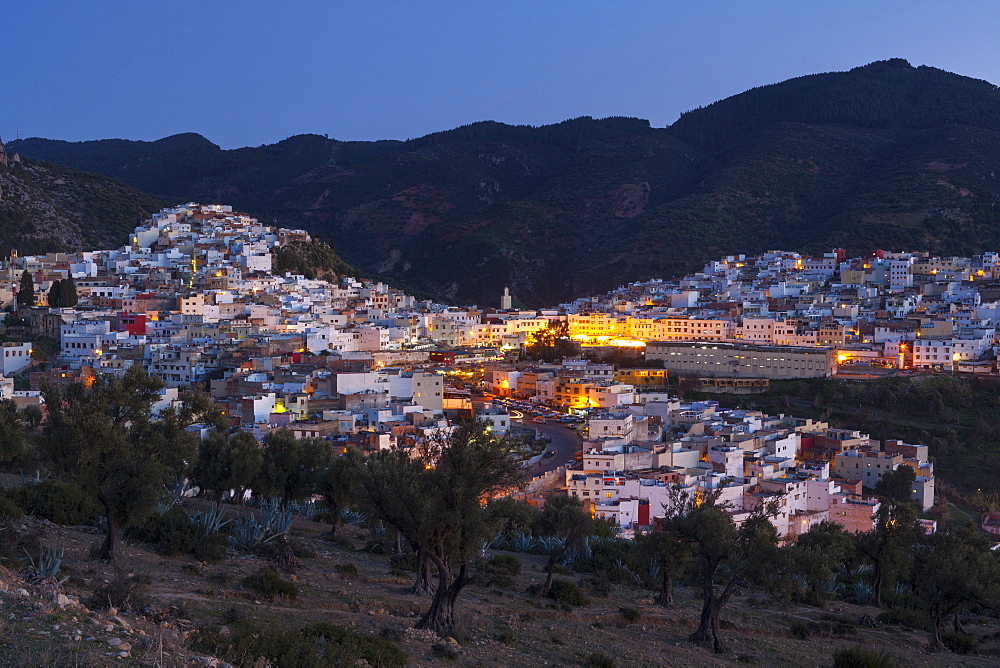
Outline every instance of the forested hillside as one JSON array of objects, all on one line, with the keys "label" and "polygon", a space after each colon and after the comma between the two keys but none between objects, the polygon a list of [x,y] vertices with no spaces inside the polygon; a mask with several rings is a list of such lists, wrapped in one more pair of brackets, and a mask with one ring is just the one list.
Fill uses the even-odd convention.
[{"label": "forested hillside", "polygon": [[73,143],[28,138],[11,146],[26,155],[105,174],[174,201],[202,200],[228,202],[266,221],[304,227],[334,241],[346,261],[360,270],[446,298],[495,306],[504,285],[526,304],[537,306],[653,276],[674,276],[724,254],[782,248],[819,252],[838,245],[858,254],[879,247],[962,254],[1000,247],[1000,228],[996,204],[1000,199],[1000,94],[993,84],[892,59],[843,72],[807,76],[756,89],[683,114],[673,126],[660,129],[634,118],[576,119],[540,128],[482,122],[408,141],[342,142],[316,135],[296,136],[273,145],[225,151],[197,135],[180,135],[153,142],[113,140]]}]

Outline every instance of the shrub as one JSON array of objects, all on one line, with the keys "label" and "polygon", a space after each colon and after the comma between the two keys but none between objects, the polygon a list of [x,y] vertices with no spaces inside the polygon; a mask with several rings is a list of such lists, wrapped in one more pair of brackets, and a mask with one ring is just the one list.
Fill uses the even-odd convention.
[{"label": "shrub", "polygon": [[979,646],[978,640],[972,636],[961,632],[950,632],[942,635],[942,641],[949,650],[958,654],[969,654],[975,652]]},{"label": "shrub", "polygon": [[415,572],[417,569],[418,561],[416,553],[410,552],[409,553],[395,554],[390,557],[390,563],[393,568],[402,571],[408,571]]},{"label": "shrub", "polygon": [[408,661],[408,655],[389,639],[365,635],[350,629],[326,623],[315,624],[298,630],[287,630],[276,624],[268,624],[267,620],[250,617],[241,613],[226,623],[231,625],[231,632],[223,636],[215,631],[198,634],[196,642],[196,650],[210,653],[234,664],[245,664],[248,657],[255,657],[261,665],[294,666],[298,668],[325,668],[329,666],[349,666],[358,664],[385,667],[406,666]]},{"label": "shrub", "polygon": [[148,606],[146,591],[150,581],[148,577],[143,575],[126,575],[117,571],[111,582],[95,589],[86,606],[96,610],[106,610],[113,607],[118,609],[135,611]]},{"label": "shrub", "polygon": [[197,527],[193,525],[188,516],[181,508],[174,506],[162,514],[155,514],[148,518],[143,524],[129,529],[126,534],[129,538],[150,544],[160,554],[164,556],[171,556],[193,552],[204,541]]},{"label": "shrub", "polygon": [[621,616],[626,623],[633,623],[638,621],[642,615],[641,611],[636,608],[628,606],[623,606],[618,609]]},{"label": "shrub", "polygon": [[590,601],[578,586],[574,583],[569,581],[557,579],[553,581],[548,596],[563,604],[571,606],[586,606],[590,605]]},{"label": "shrub", "polygon": [[359,575],[359,571],[355,564],[351,563],[345,563],[341,564],[334,564],[333,569],[337,574],[348,577],[356,577]]},{"label": "shrub", "polygon": [[223,560],[226,554],[226,543],[224,537],[218,534],[215,534],[198,542],[190,552],[191,555],[198,560],[210,563],[216,563]]},{"label": "shrub", "polygon": [[590,668],[615,668],[616,664],[614,660],[606,654],[599,652],[593,652],[586,657],[586,665]]},{"label": "shrub", "polygon": [[409,656],[393,642],[385,638],[364,635],[353,630],[327,623],[319,623],[306,628],[302,632],[305,637],[325,640],[337,663],[354,665],[363,660],[374,666],[406,666]]},{"label": "shrub", "polygon": [[4,496],[0,496],[0,522],[20,519],[23,514],[22,508],[12,500]]},{"label": "shrub", "polygon": [[280,597],[295,601],[299,592],[299,588],[295,584],[282,579],[273,568],[267,568],[257,573],[250,575],[241,580],[242,586],[257,593],[267,600],[272,601],[276,597]]},{"label": "shrub", "polygon": [[834,656],[833,668],[897,668],[898,665],[891,655],[886,652],[859,647],[855,647],[838,651]]},{"label": "shrub", "polygon": [[9,490],[6,495],[26,512],[46,519],[56,524],[72,526],[91,523],[101,512],[97,502],[76,485],[57,481],[47,480],[36,485],[26,485]]},{"label": "shrub", "polygon": [[482,568],[483,572],[488,574],[516,576],[521,574],[522,564],[519,558],[513,555],[494,555],[488,559]]},{"label": "shrub", "polygon": [[500,631],[495,634],[495,641],[508,645],[515,643],[518,635],[516,633],[513,629],[507,628]]},{"label": "shrub", "polygon": [[810,624],[801,620],[793,620],[789,627],[790,632],[793,637],[801,640],[805,640],[809,638],[813,630]]},{"label": "shrub", "polygon": [[884,624],[904,626],[916,630],[928,630],[928,622],[925,615],[917,610],[906,608],[891,608],[883,612],[878,616],[878,620]]}]

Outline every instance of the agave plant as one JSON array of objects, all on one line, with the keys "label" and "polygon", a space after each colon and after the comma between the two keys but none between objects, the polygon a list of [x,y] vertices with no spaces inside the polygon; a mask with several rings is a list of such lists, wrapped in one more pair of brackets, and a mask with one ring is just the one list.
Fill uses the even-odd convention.
[{"label": "agave plant", "polygon": [[252,552],[262,546],[274,540],[277,536],[271,533],[267,526],[258,522],[253,517],[238,518],[233,524],[231,534],[228,538],[229,542],[236,547],[247,552]]},{"label": "agave plant", "polygon": [[487,548],[496,550],[503,549],[507,542],[507,535],[503,532],[499,532],[491,541],[487,542]]},{"label": "agave plant", "polygon": [[31,486],[38,485],[48,480],[51,474],[41,475],[40,470],[36,470],[34,477],[29,479],[24,476],[23,472],[20,473],[21,481],[23,486]]},{"label": "agave plant", "polygon": [[522,531],[518,531],[511,534],[509,538],[509,542],[512,550],[516,552],[529,552],[534,549],[537,543],[536,539],[530,534]]},{"label": "agave plant", "polygon": [[536,544],[537,549],[544,554],[551,554],[563,549],[566,544],[566,540],[553,536],[542,536],[537,539]]},{"label": "agave plant", "polygon": [[264,526],[276,536],[287,534],[291,527],[294,517],[293,511],[280,505],[269,505],[262,506],[261,513],[261,519]]},{"label": "agave plant", "polygon": [[343,522],[350,525],[359,527],[367,524],[367,520],[361,512],[351,509],[345,508],[342,512],[342,516]]},{"label": "agave plant", "polygon": [[369,538],[365,550],[372,553],[385,553],[387,550],[386,542],[387,530],[383,523],[380,520],[377,525],[372,526],[369,530]]},{"label": "agave plant", "polygon": [[319,505],[312,501],[304,502],[303,503],[293,502],[290,507],[293,512],[307,519],[312,520],[317,515],[320,510]]},{"label": "agave plant", "polygon": [[170,486],[169,491],[176,498],[181,498],[191,489],[189,480],[183,476],[179,475]]},{"label": "agave plant", "polygon": [[230,523],[230,520],[225,519],[226,509],[216,502],[207,510],[203,512],[199,510],[191,519],[192,523],[201,526],[202,530],[202,535],[206,539],[216,534],[226,525]]},{"label": "agave plant", "polygon": [[57,550],[54,545],[50,544],[47,549],[39,545],[39,555],[37,563],[25,549],[30,565],[31,577],[34,581],[49,578],[56,578],[61,570],[61,567],[65,553],[65,548],[62,547]]},{"label": "agave plant", "polygon": [[857,604],[862,605],[866,605],[871,603],[873,596],[873,589],[872,585],[862,582],[854,583],[854,591]]},{"label": "agave plant", "polygon": [[163,515],[167,513],[177,502],[177,496],[172,496],[162,499],[157,502],[157,511],[159,515]]}]

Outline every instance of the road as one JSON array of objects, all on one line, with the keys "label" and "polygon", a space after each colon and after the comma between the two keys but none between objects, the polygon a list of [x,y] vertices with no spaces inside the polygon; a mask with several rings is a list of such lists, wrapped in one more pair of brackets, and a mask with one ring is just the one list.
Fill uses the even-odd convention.
[{"label": "road", "polygon": [[575,429],[570,429],[559,423],[535,423],[528,416],[523,419],[515,420],[527,427],[533,428],[545,438],[552,438],[545,451],[555,450],[556,456],[549,458],[542,458],[539,463],[527,470],[532,476],[537,475],[553,470],[558,467],[573,459],[580,449],[582,440]]}]

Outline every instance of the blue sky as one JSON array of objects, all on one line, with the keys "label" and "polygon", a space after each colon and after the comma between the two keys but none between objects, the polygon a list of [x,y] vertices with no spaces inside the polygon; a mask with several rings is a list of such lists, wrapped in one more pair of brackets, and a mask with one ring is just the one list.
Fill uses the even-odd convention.
[{"label": "blue sky", "polygon": [[2,91],[0,137],[33,136],[77,140],[118,137],[150,140],[180,132],[198,132],[225,148],[270,143],[294,134],[312,132],[347,140],[406,139],[480,120],[539,125],[579,116],[638,116],[664,127],[682,112],[756,86],[810,73],[847,69],[876,60],[897,57],[1000,83],[1000,51],[995,45],[1000,26],[1000,3],[984,1],[729,1],[449,0],[239,0],[127,0],[0,0]]}]

